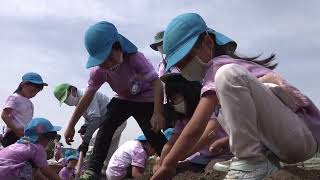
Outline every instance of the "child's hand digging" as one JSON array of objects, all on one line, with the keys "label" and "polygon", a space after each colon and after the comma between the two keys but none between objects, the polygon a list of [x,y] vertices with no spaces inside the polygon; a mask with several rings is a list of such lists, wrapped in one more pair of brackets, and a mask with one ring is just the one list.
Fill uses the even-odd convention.
[{"label": "child's hand digging", "polygon": [[229,148],[229,137],[224,137],[222,138],[221,138],[217,140],[210,145],[209,150],[212,153],[217,153],[222,152],[227,148]]}]

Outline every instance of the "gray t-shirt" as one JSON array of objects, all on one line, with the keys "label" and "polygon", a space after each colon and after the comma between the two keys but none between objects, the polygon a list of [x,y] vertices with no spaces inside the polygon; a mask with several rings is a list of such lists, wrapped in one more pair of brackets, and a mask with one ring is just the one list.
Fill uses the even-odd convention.
[{"label": "gray t-shirt", "polygon": [[[95,118],[99,118],[103,116],[107,113],[107,106],[109,102],[109,97],[105,95],[98,91],[99,92],[96,92],[94,97],[91,103],[85,112],[84,111],[83,117],[84,117],[86,121],[90,121],[90,119]],[[84,90],[78,90],[78,94],[80,98],[83,96],[84,92]]]}]

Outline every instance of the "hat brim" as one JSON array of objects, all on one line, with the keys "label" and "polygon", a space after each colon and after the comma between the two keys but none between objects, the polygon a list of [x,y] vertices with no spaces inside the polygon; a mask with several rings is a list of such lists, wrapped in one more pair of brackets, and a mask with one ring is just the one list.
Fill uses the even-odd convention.
[{"label": "hat brim", "polygon": [[169,128],[167,129],[162,133],[165,135],[165,136],[168,141],[172,136],[174,129],[175,128]]},{"label": "hat brim", "polygon": [[99,53],[95,56],[89,56],[86,66],[86,68],[90,68],[96,66],[98,66],[104,62],[108,57],[111,51],[113,44],[118,41],[120,44],[123,51],[124,52],[129,54],[138,52],[137,51],[137,47],[131,42],[126,38],[120,34],[118,34],[118,39],[110,42],[106,45],[105,50]]},{"label": "hat brim", "polygon": [[166,67],[165,72],[168,72],[169,69],[174,66],[184,58],[191,50],[197,41],[200,35],[198,35],[194,37],[186,42],[182,45],[173,53],[169,55],[167,54],[166,58],[167,62],[168,62]]},{"label": "hat brim", "polygon": [[215,40],[218,45],[222,46],[227,44],[230,43],[232,44],[234,49],[232,50],[235,50],[237,45],[236,42],[231,39],[223,34],[213,30],[214,29],[208,28],[207,31],[210,35],[211,34],[215,35]]},{"label": "hat brim", "polygon": [[67,157],[67,161],[74,160],[78,160],[78,157],[74,155],[71,155]]},{"label": "hat brim", "polygon": [[68,96],[68,89],[66,89],[66,92],[65,90],[64,94],[59,101],[60,105],[61,106],[66,100]]},{"label": "hat brim", "polygon": [[30,82],[34,84],[46,86],[48,86],[48,84],[41,81],[29,80],[27,81]]},{"label": "hat brim", "polygon": [[143,135],[142,135],[138,137],[134,140],[143,141],[147,141],[146,137]]},{"label": "hat brim", "polygon": [[161,45],[163,42],[163,40],[158,40],[160,41],[156,41],[152,44],[150,44],[150,48],[151,48],[156,51],[158,51],[158,48],[157,47]]},{"label": "hat brim", "polygon": [[[166,58],[168,63],[166,68],[165,71],[166,72],[173,66],[174,66],[184,58],[191,50],[197,41],[200,35],[199,33],[198,35],[192,38],[178,48],[175,52],[170,55],[167,55]],[[215,35],[215,40],[217,44],[221,46],[223,45],[227,45],[227,44],[231,46],[234,52],[237,46],[236,42],[224,35],[208,27],[206,31],[211,34]]]},{"label": "hat brim", "polygon": [[107,44],[105,50],[99,53],[94,57],[93,56],[89,56],[86,66],[86,68],[90,68],[93,67],[98,66],[104,62],[106,60],[110,53],[112,48],[112,46],[114,42]]},{"label": "hat brim", "polygon": [[119,41],[123,51],[128,54],[136,53],[138,50],[138,49],[133,43],[123,36],[124,35],[119,34]]},{"label": "hat brim", "polygon": [[63,128],[60,126],[54,126],[49,130],[47,131],[50,132],[54,132],[59,131]]},{"label": "hat brim", "polygon": [[164,74],[164,75],[160,77],[160,80],[165,83],[171,79],[172,79],[178,76],[182,76],[181,73],[168,73]]}]

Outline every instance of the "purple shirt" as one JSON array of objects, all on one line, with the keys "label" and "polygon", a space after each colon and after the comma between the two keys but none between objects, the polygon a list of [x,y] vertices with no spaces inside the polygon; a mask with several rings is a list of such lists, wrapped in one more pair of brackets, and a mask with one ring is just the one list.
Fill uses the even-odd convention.
[{"label": "purple shirt", "polygon": [[[181,134],[183,130],[186,126],[188,122],[188,119],[184,119],[182,120],[178,120],[175,125],[173,133],[174,134],[180,135]],[[219,126],[219,127],[216,132],[216,138],[219,139],[223,137],[224,137],[228,136],[226,132]],[[209,148],[207,147],[204,148],[199,151],[199,152],[204,155],[215,155],[215,153],[213,153],[209,152]],[[210,120],[211,121],[216,121],[214,114]]]},{"label": "purple shirt", "polygon": [[116,96],[120,99],[139,102],[153,102],[154,98],[153,85],[151,84],[154,80],[158,79],[158,75],[150,62],[146,59],[142,53],[138,52],[137,53],[130,55],[124,57],[124,61],[117,70],[113,71],[103,69],[99,67],[94,67],[91,72],[88,84],[87,90],[96,92],[105,82],[109,83],[110,87],[118,94]]},{"label": "purple shirt", "polygon": [[59,174],[59,178],[60,176],[61,180],[74,180],[75,176],[75,171],[74,169],[70,169],[66,167],[64,167],[60,170]]},{"label": "purple shirt", "polygon": [[[33,116],[34,108],[34,107],[31,101],[27,98],[16,93],[14,94],[9,96],[6,101],[4,105],[3,109],[11,109],[12,111],[12,117],[13,117],[12,121],[14,125],[18,128],[23,128],[23,130],[26,126],[31,120]],[[7,133],[9,130],[11,129],[7,129]]]},{"label": "purple shirt", "polygon": [[[214,81],[217,70],[224,65],[229,64],[237,64],[243,67],[253,74],[255,77],[259,78],[269,73],[274,73],[273,71],[260,65],[253,62],[238,59],[234,59],[228,56],[220,56],[213,59],[208,63],[208,68],[205,76],[203,80],[203,87],[201,91],[202,96],[206,92],[211,91],[215,91],[215,83]],[[286,89],[293,91],[296,97],[301,99],[305,103],[300,107],[298,107],[296,112],[299,116],[303,118],[306,124],[318,142],[320,142],[320,112],[319,110],[308,97],[304,96],[301,92],[291,85],[285,81],[284,85]]]},{"label": "purple shirt", "polygon": [[5,148],[0,151],[0,177],[7,177],[18,176],[20,172],[20,171],[26,164],[26,162],[31,162],[34,166],[39,167],[43,167],[48,166],[46,153],[44,148],[43,146],[39,144],[35,144],[31,143],[27,144],[15,143]]},{"label": "purple shirt", "polygon": [[208,91],[215,91],[215,83],[214,81],[215,75],[218,69],[224,65],[229,64],[237,64],[242,66],[252,73],[252,74],[258,78],[263,76],[273,71],[271,71],[271,70],[255,63],[243,60],[230,58],[229,56],[220,56],[211,60],[208,64],[208,68],[206,72],[206,74],[203,80],[203,87],[201,91],[201,95]]}]

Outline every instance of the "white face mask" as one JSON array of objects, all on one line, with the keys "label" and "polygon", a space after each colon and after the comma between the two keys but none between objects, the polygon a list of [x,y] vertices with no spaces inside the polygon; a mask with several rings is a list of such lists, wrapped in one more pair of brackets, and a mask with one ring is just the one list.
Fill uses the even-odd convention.
[{"label": "white face mask", "polygon": [[110,66],[110,71],[116,71],[118,68],[119,70],[119,68],[123,61],[123,57],[122,52],[118,63],[114,65],[111,67]]},{"label": "white face mask", "polygon": [[174,105],[173,106],[175,111],[180,112],[178,113],[186,114],[185,106],[185,102],[183,101],[178,104]]},{"label": "white face mask", "polygon": [[195,56],[181,71],[182,76],[188,80],[191,81],[200,81],[204,78],[205,72],[207,68],[207,64],[202,61],[198,56]]},{"label": "white face mask", "polygon": [[65,100],[65,104],[66,104],[70,106],[76,106],[77,105],[79,101],[79,97],[77,95],[76,97],[72,95],[69,95],[67,99]]}]

